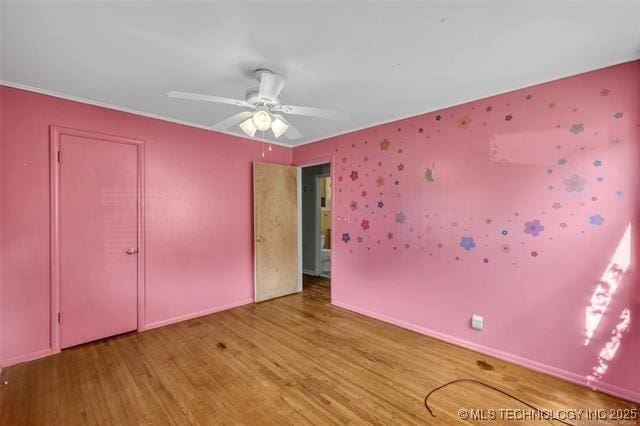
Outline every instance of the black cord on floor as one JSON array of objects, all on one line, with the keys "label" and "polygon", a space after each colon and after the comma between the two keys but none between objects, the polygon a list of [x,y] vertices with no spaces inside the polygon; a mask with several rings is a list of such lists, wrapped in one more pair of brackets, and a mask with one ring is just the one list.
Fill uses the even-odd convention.
[{"label": "black cord on floor", "polygon": [[[441,389],[453,384],[462,382],[466,382],[478,384],[489,388],[505,395],[517,401],[538,412],[543,411],[538,408],[509,393],[491,385],[476,380],[470,379],[457,379],[444,384],[432,390],[425,396],[424,400],[424,404],[426,408],[433,417],[437,417],[428,404],[428,399],[432,394]],[[572,424],[559,419],[552,415],[551,420],[553,420],[569,426],[576,426]]]}]

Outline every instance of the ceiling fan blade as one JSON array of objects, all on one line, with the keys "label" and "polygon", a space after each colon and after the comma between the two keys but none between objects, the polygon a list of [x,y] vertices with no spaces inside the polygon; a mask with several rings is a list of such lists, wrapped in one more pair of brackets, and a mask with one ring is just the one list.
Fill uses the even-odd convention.
[{"label": "ceiling fan blade", "polygon": [[290,140],[294,140],[302,138],[302,134],[287,120],[281,115],[279,114],[274,114],[273,113],[274,117],[281,119],[286,125],[287,123],[288,128],[284,135]]},{"label": "ceiling fan blade", "polygon": [[286,80],[281,76],[270,72],[262,71],[260,75],[260,82],[258,94],[259,98],[263,99],[276,100],[284,87]]},{"label": "ceiling fan blade", "polygon": [[295,140],[299,139],[303,136],[302,135],[294,126],[290,125],[287,131],[285,132],[285,136],[290,140]]},{"label": "ceiling fan blade", "polygon": [[281,111],[287,114],[304,116],[321,118],[335,120],[346,120],[349,116],[349,114],[345,112],[325,109],[312,107],[289,105],[282,105],[273,110]]},{"label": "ceiling fan blade", "polygon": [[247,119],[253,115],[253,111],[244,111],[240,113],[226,119],[212,126],[213,129],[222,130],[226,130],[234,126],[239,124]]},{"label": "ceiling fan blade", "polygon": [[191,100],[211,102],[216,103],[220,103],[253,108],[253,105],[243,100],[222,97],[211,95],[193,93],[177,91],[171,91],[167,92],[167,97],[175,98]]}]

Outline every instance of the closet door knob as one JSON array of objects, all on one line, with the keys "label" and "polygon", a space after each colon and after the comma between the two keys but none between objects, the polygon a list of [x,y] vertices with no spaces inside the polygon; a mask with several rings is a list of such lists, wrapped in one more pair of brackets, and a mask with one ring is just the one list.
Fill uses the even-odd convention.
[{"label": "closet door knob", "polygon": [[130,248],[126,250],[126,253],[129,255],[133,255],[138,253],[138,252],[137,248]]}]

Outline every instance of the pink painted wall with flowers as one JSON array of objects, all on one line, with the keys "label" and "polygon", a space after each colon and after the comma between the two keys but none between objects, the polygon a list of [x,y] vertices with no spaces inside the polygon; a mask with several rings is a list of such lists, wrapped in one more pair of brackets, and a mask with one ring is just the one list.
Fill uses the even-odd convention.
[{"label": "pink painted wall with flowers", "polygon": [[[334,183],[334,239],[332,298],[334,304],[640,402],[640,282],[638,273],[640,144],[640,61],[635,61],[375,127],[294,148],[294,165],[332,159]],[[471,313],[483,314],[486,328],[480,332],[470,328]]]}]

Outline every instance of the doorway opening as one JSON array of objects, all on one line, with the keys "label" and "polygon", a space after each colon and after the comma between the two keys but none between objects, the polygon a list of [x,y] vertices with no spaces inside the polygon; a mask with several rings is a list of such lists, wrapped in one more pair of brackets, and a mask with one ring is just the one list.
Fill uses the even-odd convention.
[{"label": "doorway opening", "polygon": [[332,262],[331,255],[333,246],[332,235],[332,182],[330,170],[330,163],[324,163],[301,167],[301,222],[302,270],[303,292],[317,295],[324,295],[326,300],[330,301]]}]

